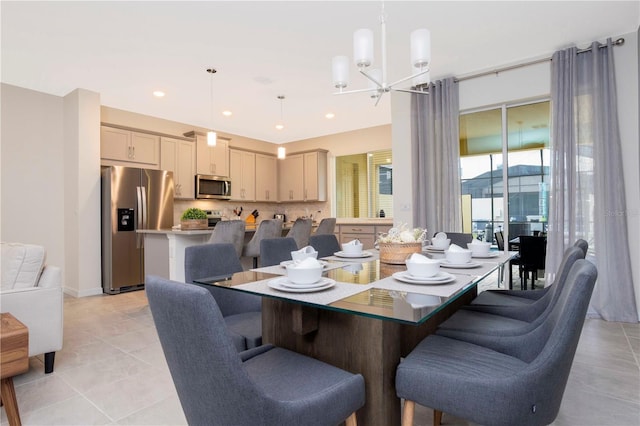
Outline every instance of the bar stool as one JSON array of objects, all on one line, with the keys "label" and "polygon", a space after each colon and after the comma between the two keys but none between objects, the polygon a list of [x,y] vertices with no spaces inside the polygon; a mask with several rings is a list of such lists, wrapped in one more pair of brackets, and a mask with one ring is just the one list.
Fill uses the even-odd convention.
[{"label": "bar stool", "polygon": [[298,249],[299,249],[308,245],[312,227],[312,219],[305,219],[297,218],[292,227],[287,234],[286,237],[294,239]]},{"label": "bar stool", "polygon": [[316,230],[315,235],[332,234],[334,234],[336,223],[336,218],[325,218],[320,221],[320,222],[317,229]]},{"label": "bar stool", "polygon": [[221,221],[216,224],[213,232],[208,242],[210,244],[229,243],[233,245],[238,256],[240,259],[243,250],[245,233],[245,222],[241,220],[233,220],[229,221]]},{"label": "bar stool", "polygon": [[243,255],[249,257],[253,257],[253,268],[258,268],[258,258],[260,255],[260,243],[262,239],[269,238],[274,238],[281,237],[283,222],[279,219],[267,219],[260,222],[254,235],[248,243],[244,245]]}]

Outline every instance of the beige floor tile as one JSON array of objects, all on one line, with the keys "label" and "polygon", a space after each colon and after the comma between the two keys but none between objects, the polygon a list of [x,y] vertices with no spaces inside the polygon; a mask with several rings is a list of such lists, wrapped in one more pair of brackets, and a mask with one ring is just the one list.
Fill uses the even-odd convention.
[{"label": "beige floor tile", "polygon": [[120,425],[160,426],[179,425],[188,425],[177,395],[172,395],[159,402],[137,412],[117,422]]},{"label": "beige floor tile", "polygon": [[161,372],[150,370],[114,382],[98,385],[83,395],[113,420],[117,421],[160,401],[175,393],[175,388],[171,379]]},{"label": "beige floor tile", "polygon": [[81,346],[76,348],[70,347],[64,347],[61,351],[57,352],[54,367],[55,371],[62,371],[69,368],[74,368],[86,363],[90,363],[102,360],[111,360],[123,354],[123,352],[114,346],[102,341]]},{"label": "beige floor tile", "polygon": [[103,340],[127,353],[143,349],[146,347],[159,343],[158,335],[155,328],[145,327],[136,330],[123,333],[118,335],[106,337]]},{"label": "beige floor tile", "polygon": [[112,423],[111,420],[86,399],[80,395],[66,400],[26,414],[20,417],[24,426],[37,425],[57,425],[72,426],[76,425],[80,426],[91,425],[108,425]]},{"label": "beige floor tile", "polygon": [[166,361],[160,342],[159,341],[142,349],[130,352],[130,355],[147,363],[158,369],[168,370],[168,367]]},{"label": "beige floor tile", "polygon": [[103,360],[90,363],[86,363],[74,368],[69,368],[59,372],[58,375],[66,382],[81,393],[85,393],[99,386],[103,386],[153,369],[150,365],[132,356],[123,353],[115,359]]},{"label": "beige floor tile", "polygon": [[[16,397],[21,417],[33,411],[44,408],[79,395],[80,394],[65,382],[54,372],[39,379],[15,386]],[[2,421],[6,421],[6,416],[3,406],[2,411]]]}]

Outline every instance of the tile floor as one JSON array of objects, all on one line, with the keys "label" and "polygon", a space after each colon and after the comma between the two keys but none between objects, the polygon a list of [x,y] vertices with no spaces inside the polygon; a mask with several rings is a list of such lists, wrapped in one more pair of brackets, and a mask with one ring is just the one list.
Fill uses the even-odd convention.
[{"label": "tile floor", "polygon": [[[31,358],[29,372],[15,378],[16,391],[23,425],[182,425],[186,422],[159,343],[144,290],[113,296],[104,295],[77,299],[65,296],[64,349],[57,354],[54,373],[44,376],[42,357]],[[599,426],[636,426],[640,424],[640,324],[612,323],[591,319],[586,321],[560,411],[554,425]],[[423,407],[416,407],[416,425],[431,425],[432,411]],[[446,425],[466,425],[470,423],[446,414],[443,419]],[[7,425],[6,415],[1,408],[1,425]]]}]

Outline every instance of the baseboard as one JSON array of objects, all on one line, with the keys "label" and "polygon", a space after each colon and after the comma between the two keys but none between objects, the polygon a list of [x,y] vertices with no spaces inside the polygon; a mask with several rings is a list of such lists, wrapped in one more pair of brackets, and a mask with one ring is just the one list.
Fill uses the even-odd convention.
[{"label": "baseboard", "polygon": [[63,290],[64,294],[77,298],[83,297],[94,296],[103,294],[103,289],[100,285],[99,287],[93,287],[95,288],[85,289],[80,291],[66,287]]}]

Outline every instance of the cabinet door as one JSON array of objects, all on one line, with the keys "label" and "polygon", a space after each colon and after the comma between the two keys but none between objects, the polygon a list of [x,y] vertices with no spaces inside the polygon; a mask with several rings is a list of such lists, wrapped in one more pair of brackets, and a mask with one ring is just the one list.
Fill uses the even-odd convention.
[{"label": "cabinet door", "polygon": [[231,200],[242,200],[242,155],[241,151],[235,150],[230,150],[229,155],[230,159],[229,162],[231,185]]},{"label": "cabinet door", "polygon": [[304,153],[304,200],[318,200],[318,152]]},{"label": "cabinet door", "polygon": [[178,179],[180,187],[180,194],[176,198],[191,199],[195,199],[195,169],[196,151],[194,142],[179,140],[177,146],[177,170],[174,174],[174,179]]},{"label": "cabinet door", "polygon": [[279,166],[279,200],[283,202],[290,201],[303,201],[303,192],[304,186],[302,177],[304,176],[304,161],[302,153],[296,155],[292,155],[280,161]]},{"label": "cabinet door", "polygon": [[102,126],[101,129],[101,134],[100,149],[101,159],[125,161],[130,161],[131,149],[131,133],[130,131]]},{"label": "cabinet door", "polygon": [[160,169],[171,171],[173,172],[174,192],[174,197],[176,198],[180,197],[180,186],[179,177],[177,172],[178,168],[177,149],[178,140],[163,137],[161,138],[160,157]]},{"label": "cabinet door", "polygon": [[239,150],[229,149],[229,155],[230,159],[229,169],[231,180],[231,196],[232,200],[255,201],[255,154]]},{"label": "cabinet door", "polygon": [[229,176],[229,154],[228,141],[218,139],[215,147],[207,146],[207,135],[196,135],[196,143],[197,147],[196,160],[196,168],[198,174],[212,175],[225,177]]},{"label": "cabinet door", "polygon": [[157,136],[143,133],[131,132],[131,152],[132,150],[130,161],[138,163],[142,163],[155,165],[159,165],[159,146],[160,138]]},{"label": "cabinet door", "polygon": [[255,179],[256,185],[256,201],[277,201],[278,192],[277,179],[277,161],[276,157],[262,154],[256,154],[256,165],[255,169],[256,173]]}]

